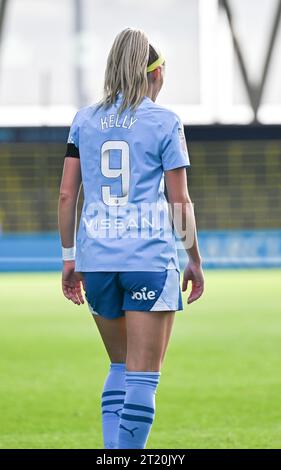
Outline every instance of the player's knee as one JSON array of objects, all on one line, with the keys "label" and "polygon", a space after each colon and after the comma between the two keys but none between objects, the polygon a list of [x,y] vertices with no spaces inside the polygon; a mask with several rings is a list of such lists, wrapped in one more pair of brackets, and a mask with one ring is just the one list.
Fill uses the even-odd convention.
[{"label": "player's knee", "polygon": [[127,370],[130,371],[134,371],[155,372],[160,371],[162,363],[162,358],[160,357],[150,356],[144,355],[140,355],[133,357],[127,357],[126,366]]}]

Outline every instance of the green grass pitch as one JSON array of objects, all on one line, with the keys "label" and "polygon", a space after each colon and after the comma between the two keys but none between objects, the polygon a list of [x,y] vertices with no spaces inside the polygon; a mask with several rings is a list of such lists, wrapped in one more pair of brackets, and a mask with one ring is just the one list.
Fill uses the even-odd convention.
[{"label": "green grass pitch", "polygon": [[[168,448],[190,449],[195,448],[281,448],[281,414],[280,410],[281,380],[280,367],[281,347],[280,270],[210,270],[205,272],[206,286],[204,297],[177,314],[157,393],[156,417],[148,443],[149,449]],[[0,448],[102,448],[100,409],[100,395],[109,364],[103,345],[86,305],[78,308],[65,299],[60,292],[60,273],[1,274],[0,353],[1,357],[0,406]]]}]

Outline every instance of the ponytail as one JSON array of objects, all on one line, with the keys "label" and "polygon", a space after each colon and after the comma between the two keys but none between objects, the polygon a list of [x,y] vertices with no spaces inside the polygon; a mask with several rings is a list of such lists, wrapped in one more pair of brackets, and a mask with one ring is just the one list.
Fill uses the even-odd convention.
[{"label": "ponytail", "polygon": [[125,108],[130,107],[133,111],[138,106],[146,94],[148,89],[147,70],[148,65],[154,62],[159,56],[154,48],[150,45],[147,37],[143,31],[127,28],[121,32],[116,37],[109,53],[105,74],[104,87],[104,93],[100,105],[108,107],[114,103],[119,92],[122,92],[122,102],[119,110],[120,114]]}]

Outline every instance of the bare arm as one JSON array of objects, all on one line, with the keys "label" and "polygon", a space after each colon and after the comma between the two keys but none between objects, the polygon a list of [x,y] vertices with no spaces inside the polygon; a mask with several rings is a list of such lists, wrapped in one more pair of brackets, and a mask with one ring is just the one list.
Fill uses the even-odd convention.
[{"label": "bare arm", "polygon": [[191,303],[202,295],[204,288],[204,278],[202,268],[202,261],[199,250],[195,218],[194,214],[193,205],[189,195],[185,168],[179,168],[165,172],[165,179],[169,202],[175,227],[182,240],[188,256],[189,262],[185,269],[182,288],[185,292],[189,280],[192,280],[192,290],[187,303]]},{"label": "bare arm", "polygon": [[[81,187],[81,176],[80,161],[78,158],[66,157],[65,159],[60,189],[58,208],[58,223],[62,246],[65,248],[69,248],[75,246],[77,210],[77,204]],[[64,261],[62,277],[62,287],[64,295],[70,300],[79,305],[84,302],[81,289],[81,278],[78,273],[75,273],[75,261]]]},{"label": "bare arm", "polygon": [[77,211],[77,205],[81,184],[81,178],[80,161],[78,158],[66,157],[65,159],[62,178],[60,188],[58,212],[58,218],[59,230],[63,247],[68,248],[74,246],[75,242],[75,235]]}]

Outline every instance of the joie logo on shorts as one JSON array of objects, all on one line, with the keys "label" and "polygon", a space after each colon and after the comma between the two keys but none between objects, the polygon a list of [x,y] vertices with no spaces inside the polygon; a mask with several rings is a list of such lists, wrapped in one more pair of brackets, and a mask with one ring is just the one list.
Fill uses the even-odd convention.
[{"label": "joie logo on shorts", "polygon": [[154,290],[147,291],[147,287],[143,287],[140,291],[134,292],[133,291],[132,298],[134,300],[154,300],[156,296],[156,292],[158,291],[152,291]]}]

